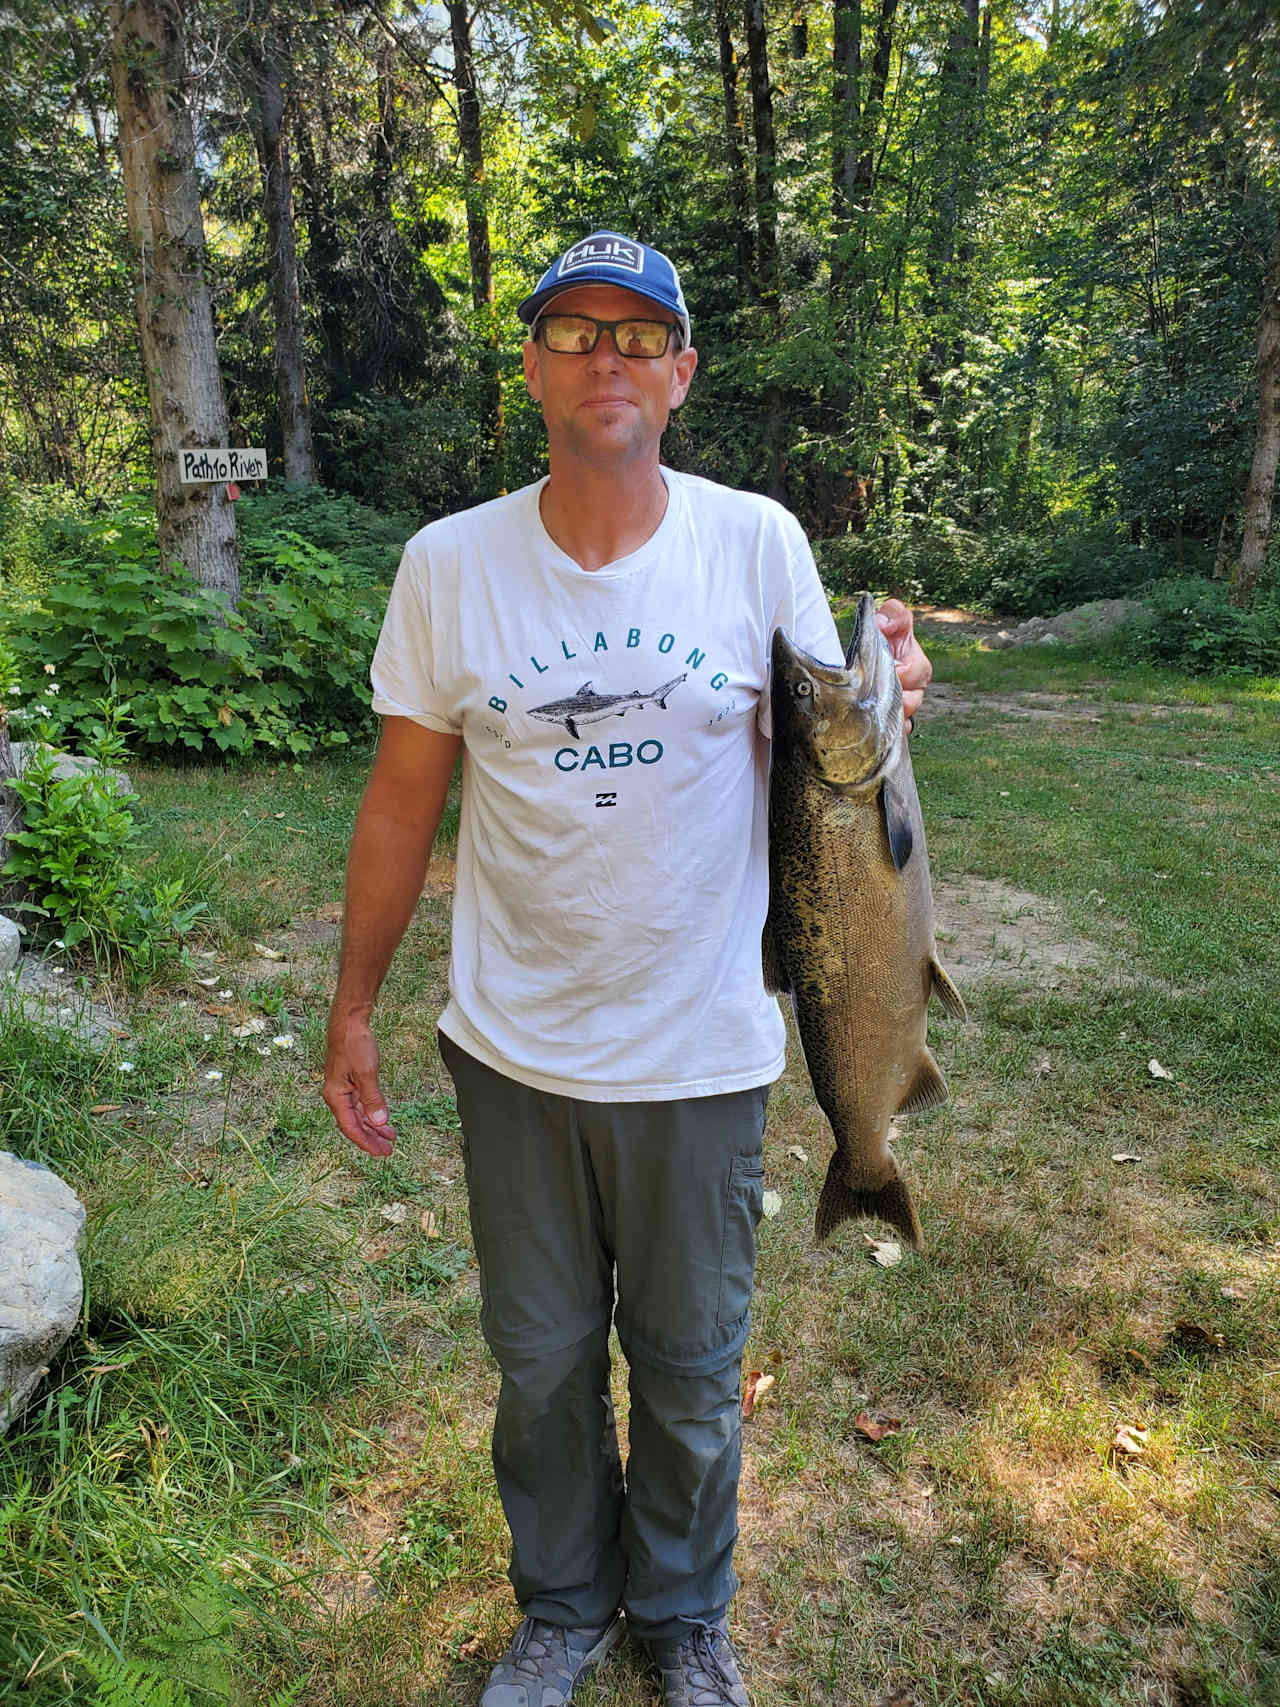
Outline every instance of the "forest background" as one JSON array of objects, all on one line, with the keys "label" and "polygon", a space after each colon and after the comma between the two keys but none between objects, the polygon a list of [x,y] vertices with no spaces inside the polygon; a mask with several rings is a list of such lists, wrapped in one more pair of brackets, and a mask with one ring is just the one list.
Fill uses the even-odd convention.
[{"label": "forest background", "polygon": [[[1280,27],[1265,0],[1203,6],[1195,0],[855,0],[607,6],[548,0],[425,7],[276,0],[119,0],[107,7],[18,0],[0,13],[0,514],[8,594],[40,596],[87,547],[75,520],[114,540],[147,520],[120,498],[158,487],[161,557],[235,603],[242,581],[288,580],[300,565],[277,550],[297,526],[342,577],[386,583],[396,541],[432,517],[534,479],[544,465],[540,424],[520,380],[515,306],[552,255],[590,229],[611,226],[661,245],[681,266],[702,361],[696,386],[665,440],[670,463],[786,501],[811,531],[827,583],[1029,614],[1168,581],[1166,650],[1225,662],[1275,627],[1270,508],[1280,429]],[[177,445],[267,445],[272,482],[236,516],[226,487],[177,484]],[[226,700],[201,707],[202,729],[227,745]],[[1226,614],[1225,587],[1254,626]],[[376,573],[355,547],[377,539]]]}]

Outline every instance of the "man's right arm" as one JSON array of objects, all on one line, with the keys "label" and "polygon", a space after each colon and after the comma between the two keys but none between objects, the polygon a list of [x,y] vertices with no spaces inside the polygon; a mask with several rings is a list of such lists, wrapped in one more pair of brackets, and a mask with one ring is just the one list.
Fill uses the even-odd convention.
[{"label": "man's right arm", "polygon": [[441,818],[462,738],[455,734],[428,729],[406,717],[386,716],[375,764],[357,815],[348,860],[341,965],[329,1020],[324,1097],[345,1137],[375,1157],[389,1154],[395,1138],[378,1080],[378,1052],[370,1024],[373,1003],[421,892],[431,848]]}]

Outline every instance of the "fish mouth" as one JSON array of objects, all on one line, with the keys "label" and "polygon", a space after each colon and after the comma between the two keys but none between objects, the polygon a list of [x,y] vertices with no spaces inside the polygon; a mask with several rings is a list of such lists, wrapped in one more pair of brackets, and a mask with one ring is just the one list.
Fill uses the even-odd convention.
[{"label": "fish mouth", "polygon": [[855,607],[853,630],[844,662],[836,666],[825,664],[796,647],[782,629],[775,631],[772,647],[774,718],[775,735],[800,741],[816,773],[828,784],[845,790],[872,787],[896,750],[902,733],[901,695],[890,650],[876,622],[874,597],[862,592]]}]

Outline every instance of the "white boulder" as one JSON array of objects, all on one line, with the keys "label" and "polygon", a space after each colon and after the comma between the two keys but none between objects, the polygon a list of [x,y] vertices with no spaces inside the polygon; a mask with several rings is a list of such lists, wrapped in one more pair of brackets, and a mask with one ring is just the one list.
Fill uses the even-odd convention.
[{"label": "white boulder", "polygon": [[71,1188],[48,1168],[0,1151],[0,1435],[6,1430],[48,1370],[49,1362],[74,1331],[80,1315],[84,1289],[76,1248],[85,1223],[85,1209]]},{"label": "white boulder", "polygon": [[0,973],[8,972],[17,965],[21,950],[21,935],[18,925],[5,915],[0,914]]}]

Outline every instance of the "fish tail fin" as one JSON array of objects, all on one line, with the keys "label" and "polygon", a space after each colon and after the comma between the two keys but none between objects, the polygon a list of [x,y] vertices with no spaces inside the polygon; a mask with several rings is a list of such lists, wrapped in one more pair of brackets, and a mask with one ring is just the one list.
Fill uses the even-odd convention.
[{"label": "fish tail fin", "polygon": [[894,1227],[913,1248],[919,1250],[923,1243],[920,1225],[908,1185],[896,1171],[891,1179],[878,1188],[853,1188],[843,1176],[840,1151],[833,1155],[818,1203],[815,1220],[815,1240],[821,1244],[845,1220],[872,1217],[882,1220]]},{"label": "fish tail fin", "polygon": [[931,993],[939,999],[947,1013],[956,1019],[963,1020],[967,1019],[967,1011],[963,999],[950,977],[935,959],[930,961],[931,983]]}]

